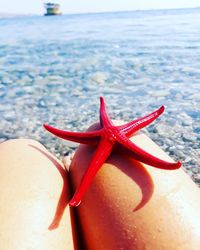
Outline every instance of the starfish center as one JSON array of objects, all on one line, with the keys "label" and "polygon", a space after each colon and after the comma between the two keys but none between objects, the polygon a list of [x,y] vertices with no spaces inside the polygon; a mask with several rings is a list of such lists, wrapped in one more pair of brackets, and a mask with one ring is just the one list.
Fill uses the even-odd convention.
[{"label": "starfish center", "polygon": [[112,143],[112,144],[116,142],[116,138],[115,131],[114,127],[109,127],[105,129],[104,132],[104,138],[106,138],[106,140],[107,140]]}]

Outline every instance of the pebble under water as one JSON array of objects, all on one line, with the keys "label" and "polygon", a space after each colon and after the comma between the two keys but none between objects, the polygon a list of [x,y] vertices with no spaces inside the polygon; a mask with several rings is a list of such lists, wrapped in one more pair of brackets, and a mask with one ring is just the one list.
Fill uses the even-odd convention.
[{"label": "pebble under water", "polygon": [[200,185],[200,62],[199,58],[200,50],[200,35],[199,31],[200,19],[200,9],[143,11],[94,14],[68,15],[49,17],[38,16],[5,18],[0,19],[0,48],[0,142],[14,138],[30,138],[38,140],[59,157],[66,155],[73,151],[76,144],[56,138],[43,129],[42,124],[47,123],[63,129],[74,131],[84,131],[92,123],[96,122],[99,118],[99,95],[104,96],[111,119],[122,119],[126,121],[148,114],[163,104],[166,108],[164,114],[144,131],[167,153],[175,160],[182,160],[184,168],[196,183]]}]

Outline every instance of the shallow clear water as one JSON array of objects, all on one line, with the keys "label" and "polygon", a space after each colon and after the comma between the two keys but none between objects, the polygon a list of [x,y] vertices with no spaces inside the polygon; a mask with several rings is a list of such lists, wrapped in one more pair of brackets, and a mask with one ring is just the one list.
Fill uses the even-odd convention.
[{"label": "shallow clear water", "polygon": [[[9,138],[28,137],[38,139],[54,150],[56,144],[57,151],[66,150],[66,145],[46,133],[42,127],[42,122],[49,122],[60,127],[76,130],[86,129],[88,125],[98,119],[99,96],[104,95],[111,118],[129,120],[152,111],[163,104],[166,108],[165,114],[148,129],[147,133],[169,153],[175,159],[183,159],[185,168],[200,182],[200,168],[199,164],[200,152],[200,42],[200,9],[138,11],[130,12],[100,14],[68,15],[49,17],[42,16],[0,19],[0,113],[1,117],[0,130],[1,141]],[[192,173],[189,166],[193,166]],[[64,145],[62,149],[60,145]]]}]

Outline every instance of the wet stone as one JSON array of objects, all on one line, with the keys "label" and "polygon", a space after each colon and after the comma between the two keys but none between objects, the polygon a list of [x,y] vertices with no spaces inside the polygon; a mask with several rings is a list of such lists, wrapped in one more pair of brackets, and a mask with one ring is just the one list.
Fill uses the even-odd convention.
[{"label": "wet stone", "polygon": [[195,142],[197,138],[195,137],[197,136],[189,134],[187,135],[188,134],[183,134],[182,137],[184,141],[188,141]]},{"label": "wet stone", "polygon": [[193,175],[194,182],[195,181],[199,186],[200,184],[200,173],[199,173],[195,175]]},{"label": "wet stone", "polygon": [[4,138],[6,137],[3,138],[3,136],[1,139],[0,137],[0,143],[4,142],[4,141],[8,140],[8,138]]},{"label": "wet stone", "polygon": [[107,79],[106,75],[102,72],[96,72],[96,73],[92,75],[91,80],[92,80],[100,84],[103,84],[106,80]]}]

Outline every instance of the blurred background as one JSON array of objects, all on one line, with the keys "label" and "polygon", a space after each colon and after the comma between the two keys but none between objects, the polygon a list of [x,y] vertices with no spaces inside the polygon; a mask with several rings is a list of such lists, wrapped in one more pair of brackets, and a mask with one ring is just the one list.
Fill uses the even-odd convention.
[{"label": "blurred background", "polygon": [[95,0],[54,1],[50,3],[40,0],[0,0],[0,142],[14,138],[30,138],[38,140],[59,157],[68,154],[73,151],[77,145],[54,137],[43,129],[42,124],[47,123],[63,129],[74,131],[84,131],[92,123],[99,119],[99,95],[104,96],[111,119],[121,119],[128,121],[149,113],[160,106],[165,105],[165,113],[149,127],[143,130],[174,159],[183,161],[184,168],[196,183],[200,185],[200,47],[200,6],[199,1],[162,1],[156,0],[152,1],[144,0],[139,1],[121,0],[117,1]]},{"label": "blurred background", "polygon": [[[162,0],[164,1],[154,0],[149,1],[147,0],[134,1],[130,0],[108,0],[110,1],[104,0],[73,0],[75,1],[67,0],[58,0],[54,1],[49,2],[60,4],[63,14],[85,13],[122,11],[144,10],[157,9],[164,9],[191,8],[200,7],[199,0],[189,0],[191,1],[183,0],[175,0],[177,1],[169,0]],[[0,0],[1,13],[14,14],[35,14],[42,15],[44,11],[42,4],[49,1],[39,0],[28,0],[30,1],[22,0],[11,0],[3,1],[5,0]]]}]

